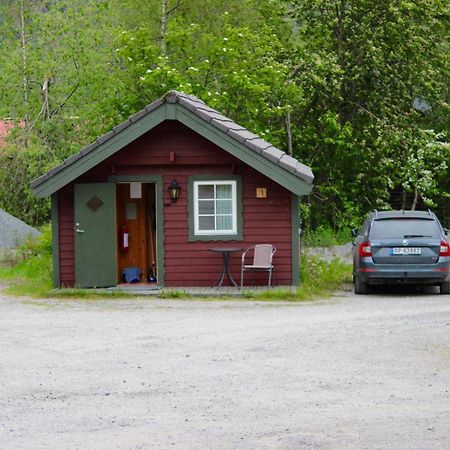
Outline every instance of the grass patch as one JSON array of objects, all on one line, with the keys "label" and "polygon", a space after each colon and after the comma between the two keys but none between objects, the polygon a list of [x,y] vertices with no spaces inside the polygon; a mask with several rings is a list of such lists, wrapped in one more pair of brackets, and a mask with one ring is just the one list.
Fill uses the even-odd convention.
[{"label": "grass patch", "polygon": [[30,238],[21,246],[17,249],[5,253],[0,260],[0,279],[8,280],[8,286],[5,290],[6,293],[14,295],[23,295],[35,297],[45,296],[52,287],[52,264],[51,241],[51,229],[50,225],[46,225],[41,228],[41,236]]},{"label": "grass patch", "polygon": [[65,288],[60,289],[54,289],[46,292],[45,297],[50,298],[65,299],[88,300],[102,299],[107,298],[107,299],[114,298],[118,299],[129,298],[134,298],[138,296],[137,294],[129,293],[121,290],[89,289]]},{"label": "grass patch", "polygon": [[64,289],[53,289],[52,274],[52,258],[51,225],[47,224],[40,229],[41,236],[28,239],[23,245],[18,248],[5,253],[0,260],[0,279],[6,280],[8,285],[4,290],[5,293],[18,296],[27,296],[35,298],[62,298],[85,299],[114,298],[131,298],[137,296],[120,290],[108,291],[104,290]]},{"label": "grass patch", "polygon": [[[139,293],[130,293],[118,290],[72,289],[52,289],[52,272],[51,231],[50,224],[41,228],[42,235],[38,238],[31,239],[19,248],[4,255],[0,261],[0,279],[7,280],[8,287],[4,290],[7,294],[40,298],[98,299],[103,298],[134,298],[140,296]],[[301,286],[297,289],[269,289],[262,291],[243,290],[241,299],[298,301],[309,300],[330,295],[334,291],[340,289],[352,280],[352,267],[337,259],[327,262],[315,256],[302,255],[300,271]],[[204,296],[199,296],[180,290],[164,290],[160,293],[159,298],[166,299],[205,299]],[[225,299],[229,297],[225,293],[219,299]]]},{"label": "grass patch", "polygon": [[162,291],[161,291],[158,297],[162,299],[192,299],[193,295],[181,290],[164,290]]},{"label": "grass patch", "polygon": [[344,285],[352,282],[352,269],[351,265],[345,264],[337,258],[329,262],[323,260],[317,257],[303,255],[301,261],[301,265],[300,278],[301,282],[299,288],[290,290],[284,289],[275,289],[263,291],[244,291],[242,297],[257,300],[272,300],[301,301],[310,300],[331,295],[335,291],[343,288]]},{"label": "grass patch", "polygon": [[[29,280],[31,279],[21,280],[14,279],[9,282],[8,286],[2,291],[7,294],[15,296],[27,296],[35,298],[40,298],[47,297],[48,293],[52,286],[52,284],[47,282],[43,280]],[[0,278],[2,278],[2,274],[0,269]]]}]

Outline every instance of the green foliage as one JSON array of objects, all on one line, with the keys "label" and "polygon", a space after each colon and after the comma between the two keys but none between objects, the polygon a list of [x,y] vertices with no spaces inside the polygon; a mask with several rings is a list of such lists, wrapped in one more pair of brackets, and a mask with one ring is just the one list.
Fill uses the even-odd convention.
[{"label": "green foliage", "polygon": [[316,257],[302,255],[302,265],[300,274],[301,286],[307,292],[314,292],[318,293],[335,290],[341,288],[346,283],[351,283],[352,279],[352,269],[351,265],[346,264],[337,259],[328,262]]},{"label": "green foliage", "polygon": [[[363,215],[370,209],[401,205],[390,199],[391,192],[398,187],[406,191],[417,191],[424,202],[431,200],[444,210],[447,189],[442,189],[446,183],[438,173],[430,176],[428,172],[432,167],[442,168],[449,154],[435,152],[432,145],[423,145],[423,130],[428,129],[448,133],[448,121],[443,120],[448,114],[448,36],[449,6],[443,2],[420,0],[416,2],[378,2],[347,0],[336,2],[324,2],[317,0],[298,0],[293,2],[292,13],[298,28],[297,35],[299,51],[296,58],[297,70],[295,80],[305,91],[305,107],[299,111],[296,139],[297,148],[314,150],[305,156],[312,164],[315,173],[317,190],[309,200],[311,210],[308,219],[312,228],[329,223],[339,226]],[[424,100],[430,109],[421,113],[412,106],[418,98]],[[404,208],[409,208],[414,205],[409,201]]]},{"label": "green foliage", "polygon": [[442,190],[442,181],[448,177],[450,156],[450,144],[440,141],[444,136],[443,132],[438,134],[431,130],[416,130],[417,135],[410,138],[410,149],[405,156],[405,164],[396,173],[405,192],[413,192],[416,196],[420,195],[422,201],[426,206],[431,208],[436,206],[436,199],[444,197],[449,197],[449,192]]},{"label": "green foliage", "polygon": [[39,144],[31,143],[28,147],[22,147],[10,145],[3,149],[0,149],[0,207],[11,214],[32,225],[42,223],[49,219],[49,210],[50,202],[48,198],[43,199],[35,197],[31,191],[30,186],[31,181],[50,169],[56,160],[43,148]]},{"label": "green foliage", "polygon": [[[448,80],[450,65],[448,54],[450,6],[441,0],[394,1],[344,0],[329,3],[321,0],[192,0],[188,2],[169,0],[165,33],[161,34],[162,0],[59,0],[24,2],[3,1],[0,16],[0,84],[0,116],[26,121],[26,127],[11,139],[9,148],[0,152],[0,207],[35,225],[48,219],[49,202],[32,198],[28,182],[172,88],[189,92],[284,150],[288,150],[288,122],[294,157],[311,166],[315,174],[315,190],[302,206],[304,229],[355,227],[370,209],[431,206],[450,225],[450,179],[448,175],[450,118]],[[43,86],[47,83],[48,102],[44,103]]]},{"label": "green foliage", "polygon": [[123,59],[123,63],[128,67],[136,84],[135,89],[140,95],[134,96],[136,104],[130,105],[134,109],[139,109],[151,99],[158,98],[170,89],[179,90],[194,94],[205,101],[211,107],[215,108],[280,146],[285,146],[285,134],[283,126],[285,113],[292,109],[291,103],[302,104],[302,92],[298,86],[287,83],[290,65],[283,59],[284,49],[272,26],[262,24],[257,32],[248,26],[237,26],[233,24],[229,13],[225,12],[218,20],[222,24],[219,34],[216,30],[207,33],[200,23],[186,23],[182,20],[174,20],[166,36],[167,55],[162,55],[159,46],[151,44],[151,31],[146,27],[140,29],[122,33],[123,42],[118,53]]},{"label": "green foliage", "polygon": [[342,228],[335,231],[329,227],[320,226],[313,230],[306,230],[302,235],[302,244],[306,246],[315,247],[319,246],[322,247],[329,247],[346,244],[352,240],[351,229],[347,228]]}]

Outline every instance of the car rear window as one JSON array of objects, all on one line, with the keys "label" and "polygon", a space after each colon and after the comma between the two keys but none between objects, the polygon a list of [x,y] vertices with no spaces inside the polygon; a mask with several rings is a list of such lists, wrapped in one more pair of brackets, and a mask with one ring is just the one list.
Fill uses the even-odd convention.
[{"label": "car rear window", "polygon": [[438,226],[434,220],[426,219],[411,219],[407,218],[403,219],[396,218],[394,219],[380,219],[373,222],[370,233],[370,239],[384,239],[412,237],[426,237],[437,238],[440,236]]}]

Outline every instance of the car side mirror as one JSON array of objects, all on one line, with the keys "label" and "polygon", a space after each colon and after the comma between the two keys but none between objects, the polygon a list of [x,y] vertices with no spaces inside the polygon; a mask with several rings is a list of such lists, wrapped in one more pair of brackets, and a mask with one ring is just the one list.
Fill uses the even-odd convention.
[{"label": "car side mirror", "polygon": [[357,237],[358,235],[358,229],[354,228],[356,229],[352,229],[351,232],[351,233],[353,237]]},{"label": "car side mirror", "polygon": [[448,229],[446,228],[444,228],[444,231],[445,235],[448,235]]}]

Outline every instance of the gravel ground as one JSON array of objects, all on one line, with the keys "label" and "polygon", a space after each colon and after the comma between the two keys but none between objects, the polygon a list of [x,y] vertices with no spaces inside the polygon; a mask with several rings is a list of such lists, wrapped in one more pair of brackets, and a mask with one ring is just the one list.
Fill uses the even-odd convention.
[{"label": "gravel ground", "polygon": [[382,293],[356,297],[351,292],[343,292],[331,299],[300,304],[235,301],[102,300],[98,301],[59,300],[26,300],[0,296],[0,449],[402,449],[450,449],[450,296],[411,292]]}]

